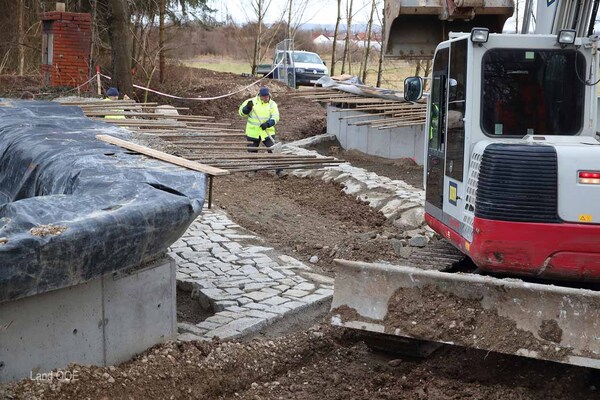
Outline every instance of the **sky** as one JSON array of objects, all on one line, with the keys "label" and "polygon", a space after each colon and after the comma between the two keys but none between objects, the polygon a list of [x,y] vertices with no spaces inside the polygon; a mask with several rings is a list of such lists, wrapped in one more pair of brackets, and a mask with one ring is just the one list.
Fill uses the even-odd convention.
[{"label": "sky", "polygon": [[[337,1],[335,0],[293,0],[293,4],[299,4],[308,1],[308,6],[301,22],[315,24],[335,24],[337,15]],[[249,4],[253,0],[209,0],[210,7],[217,10],[216,19],[223,22],[228,14],[232,16],[233,20],[239,23],[246,23],[250,19],[257,20]],[[353,14],[357,13],[352,19],[357,23],[366,23],[369,18],[371,0],[354,0],[353,9]],[[271,2],[266,18],[267,23],[278,22],[286,9],[289,0],[270,0]],[[346,12],[342,11],[343,19]],[[347,2],[342,1],[342,6]]]},{"label": "sky", "polygon": [[[309,5],[300,21],[301,24],[334,25],[336,21],[337,13],[337,0],[292,0],[295,7],[307,1]],[[208,0],[210,7],[217,10],[215,17],[219,21],[225,21],[229,14],[236,23],[242,24],[252,21],[257,21],[250,4],[258,0]],[[269,24],[280,21],[282,15],[285,15],[284,19],[288,18],[285,11],[290,0],[264,0],[266,4],[270,1],[270,5],[266,17],[266,23]],[[366,24],[369,18],[371,0],[353,0],[353,24]],[[506,22],[504,32],[514,32],[515,26],[515,19],[514,16]],[[516,0],[520,5],[519,9],[520,13],[519,21],[522,22],[525,0]],[[344,8],[348,0],[342,0],[342,24],[344,24],[346,15]],[[378,8],[381,12],[384,0],[379,0]],[[379,23],[377,19],[374,22],[377,26]],[[299,21],[294,21],[295,26]]]}]

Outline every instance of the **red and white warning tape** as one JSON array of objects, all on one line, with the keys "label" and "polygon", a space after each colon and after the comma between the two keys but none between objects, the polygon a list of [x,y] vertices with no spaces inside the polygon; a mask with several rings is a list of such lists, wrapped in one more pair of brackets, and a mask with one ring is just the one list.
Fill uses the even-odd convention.
[{"label": "red and white warning tape", "polygon": [[[182,97],[169,94],[139,85],[133,84],[133,87],[143,90],[155,93],[159,95],[175,99],[185,100],[204,101],[214,100],[223,98],[228,97],[243,91],[255,85],[259,82],[266,78],[266,76],[272,74],[279,66],[283,60],[276,64],[273,68],[268,74],[252,83],[236,91],[222,95],[218,96],[210,97]],[[111,77],[103,74],[100,74],[101,77],[111,80]]]}]

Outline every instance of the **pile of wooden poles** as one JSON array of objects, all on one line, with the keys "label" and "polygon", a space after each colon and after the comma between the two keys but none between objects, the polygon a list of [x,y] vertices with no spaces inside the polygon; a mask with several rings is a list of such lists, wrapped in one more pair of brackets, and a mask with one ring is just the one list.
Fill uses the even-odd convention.
[{"label": "pile of wooden poles", "polygon": [[[280,169],[301,169],[318,168],[337,165],[343,162],[330,157],[322,157],[314,155],[297,155],[281,153],[267,153],[268,149],[261,145],[254,153],[249,153],[245,136],[239,129],[232,129],[227,122],[214,122],[214,117],[197,115],[179,115],[178,112],[189,109],[181,107],[164,108],[155,103],[136,103],[130,100],[117,100],[119,101],[71,102],[62,104],[80,106],[87,117],[125,128],[133,132],[151,135],[181,148],[185,158],[199,163],[233,172],[243,172]],[[122,116],[126,118],[105,118],[106,115],[113,116]]]},{"label": "pile of wooden poles", "polygon": [[338,118],[348,120],[349,125],[363,126],[367,125],[380,130],[392,128],[402,127],[425,124],[426,112],[426,105],[423,103],[413,103],[407,102],[400,98],[396,99],[363,96],[331,89],[314,89],[307,91],[299,91],[291,95],[309,99],[315,102],[327,103],[337,107],[333,112],[346,113],[349,111],[360,111],[360,114],[344,115]]}]

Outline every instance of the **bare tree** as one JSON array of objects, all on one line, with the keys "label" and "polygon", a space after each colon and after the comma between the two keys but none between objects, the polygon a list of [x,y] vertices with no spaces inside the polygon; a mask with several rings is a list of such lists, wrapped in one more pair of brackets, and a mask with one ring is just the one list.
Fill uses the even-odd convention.
[{"label": "bare tree", "polygon": [[374,14],[376,9],[377,0],[372,0],[370,15],[367,28],[367,33],[365,49],[364,58],[364,62],[362,66],[362,81],[366,84],[367,73],[368,67],[368,63],[370,52],[371,44],[371,40]]},{"label": "bare tree", "polygon": [[[288,0],[287,11],[287,38],[294,39],[299,28],[304,21],[307,10],[308,10],[309,0]],[[312,17],[316,16],[319,12],[319,10],[315,10]],[[307,18],[311,20],[311,17]]]},{"label": "bare tree", "polygon": [[256,31],[253,39],[254,39],[252,56],[251,73],[255,75],[256,70],[261,58],[261,50],[263,34],[264,20],[267,13],[271,5],[272,0],[250,0],[249,3],[252,14],[248,15],[244,7],[241,8],[248,21],[255,21],[256,25]]},{"label": "bare tree", "polygon": [[24,0],[18,0],[18,33],[19,37],[18,50],[18,55],[19,61],[18,72],[19,76],[24,76],[25,54],[25,50],[24,43],[22,43],[25,39],[24,21],[25,17]]},{"label": "bare tree", "polygon": [[128,0],[109,0],[110,12],[108,19],[109,24],[108,34],[111,42],[112,64],[112,84],[118,88],[121,93],[132,96],[133,92],[131,68],[131,35],[129,27],[130,21],[130,14]]},{"label": "bare tree", "polygon": [[331,75],[335,75],[336,54],[337,40],[338,35],[339,31],[339,27],[341,19],[341,0],[337,0],[337,15],[336,22],[333,39],[332,50],[331,73],[330,71]]},{"label": "bare tree", "polygon": [[[380,21],[382,36],[380,43],[380,48],[377,73],[377,78],[376,87],[381,87],[382,74],[383,66],[383,58],[385,50],[384,45],[385,39],[383,36],[386,31],[386,21],[385,14],[383,11]],[[379,19],[379,12],[377,15]]]},{"label": "bare tree", "polygon": [[287,29],[287,37],[291,39],[293,38],[292,31],[292,14],[293,4],[293,0],[289,0],[288,5],[288,10]]},{"label": "bare tree", "polygon": [[165,25],[166,0],[160,0],[159,7],[159,79],[160,83],[164,83],[165,65]]},{"label": "bare tree", "polygon": [[351,25],[352,20],[352,16],[353,0],[347,0],[347,19],[346,36],[344,46],[344,51],[343,56],[341,73],[344,74],[345,72],[346,62],[348,59],[348,71],[351,75],[350,49]]}]

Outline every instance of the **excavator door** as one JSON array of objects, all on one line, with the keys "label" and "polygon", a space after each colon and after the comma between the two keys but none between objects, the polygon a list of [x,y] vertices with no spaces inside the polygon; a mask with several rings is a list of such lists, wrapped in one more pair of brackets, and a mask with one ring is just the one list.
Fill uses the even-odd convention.
[{"label": "excavator door", "polygon": [[449,32],[470,32],[473,27],[486,27],[492,32],[502,32],[505,21],[514,13],[514,0],[385,0],[385,34],[384,45],[386,57],[401,59],[432,59],[437,44],[448,39]]}]

